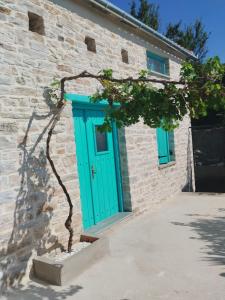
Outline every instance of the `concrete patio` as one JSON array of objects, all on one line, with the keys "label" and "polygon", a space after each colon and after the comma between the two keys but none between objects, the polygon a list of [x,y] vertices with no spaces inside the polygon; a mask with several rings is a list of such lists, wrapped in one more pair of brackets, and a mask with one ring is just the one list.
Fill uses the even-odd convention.
[{"label": "concrete patio", "polygon": [[87,271],[71,281],[68,286],[60,287],[49,286],[34,282],[8,295],[5,299],[28,300],[54,299],[99,300],[143,300],[147,299],[156,300],[160,299],[179,300],[195,299],[200,300],[225,300],[225,195],[209,195],[181,194],[175,199],[162,204],[154,211],[127,221],[116,226],[106,233],[110,240],[111,254],[93,265]]}]

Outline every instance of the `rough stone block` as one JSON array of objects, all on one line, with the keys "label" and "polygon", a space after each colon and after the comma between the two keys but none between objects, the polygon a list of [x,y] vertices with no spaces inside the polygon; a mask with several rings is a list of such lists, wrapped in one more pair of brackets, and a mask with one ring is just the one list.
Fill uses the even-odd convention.
[{"label": "rough stone block", "polygon": [[11,10],[10,9],[6,7],[0,6],[0,13],[4,14],[9,15],[11,14]]}]

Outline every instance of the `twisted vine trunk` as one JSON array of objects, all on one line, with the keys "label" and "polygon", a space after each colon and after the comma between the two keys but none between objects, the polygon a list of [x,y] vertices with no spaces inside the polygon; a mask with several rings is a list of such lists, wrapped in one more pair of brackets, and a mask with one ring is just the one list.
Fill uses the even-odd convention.
[{"label": "twisted vine trunk", "polygon": [[[69,207],[69,213],[67,218],[65,222],[65,226],[69,233],[68,245],[67,249],[70,253],[72,249],[73,239],[73,230],[71,225],[72,223],[73,209],[73,205],[69,194],[66,187],[62,181],[62,180],[56,169],[55,165],[51,157],[50,152],[50,144],[53,132],[56,125],[60,118],[61,113],[65,106],[64,96],[65,92],[65,82],[75,80],[81,78],[90,78],[95,79],[102,83],[102,80],[109,80],[112,82],[122,83],[131,82],[147,82],[160,83],[165,85],[168,83],[181,84],[185,83],[181,81],[173,81],[163,80],[144,78],[134,78],[130,77],[122,79],[109,78],[104,75],[95,75],[90,73],[86,71],[79,74],[74,76],[66,77],[62,78],[60,82],[61,86],[61,96],[57,106],[57,111],[54,117],[49,130],[46,145],[46,156],[49,162],[53,172],[66,197]],[[112,104],[109,99],[109,105],[113,105]]]},{"label": "twisted vine trunk", "polygon": [[66,228],[69,232],[69,236],[67,250],[69,252],[71,252],[72,248],[73,240],[73,230],[71,225],[72,223],[73,209],[73,205],[69,194],[66,187],[62,181],[62,180],[56,169],[55,165],[51,157],[50,152],[50,144],[53,132],[55,128],[55,127],[60,119],[60,116],[65,106],[65,103],[63,99],[64,95],[64,83],[65,82],[61,83],[61,99],[58,104],[57,109],[58,109],[56,113],[55,114],[53,121],[49,130],[48,133],[46,144],[46,156],[49,162],[53,172],[66,197],[69,207],[69,213],[67,218],[65,222],[65,226]]},{"label": "twisted vine trunk", "polygon": [[[50,144],[53,132],[56,125],[60,118],[60,115],[63,110],[65,106],[64,96],[65,92],[65,82],[74,80],[74,81],[80,78],[88,78],[97,80],[103,85],[104,80],[109,81],[113,83],[122,83],[120,84],[129,83],[136,83],[140,82],[145,83],[160,83],[166,87],[167,84],[180,85],[188,87],[188,81],[182,80],[175,81],[158,79],[150,78],[144,77],[146,76],[135,78],[131,77],[121,78],[113,78],[105,73],[106,74],[92,74],[86,71],[84,71],[79,74],[72,76],[62,78],[60,82],[61,86],[61,97],[58,103],[57,107],[58,111],[56,113],[48,133],[46,151],[46,155],[51,167],[54,174],[66,197],[66,199],[69,205],[69,214],[65,222],[65,226],[69,232],[68,248],[68,252],[71,252],[73,237],[73,230],[71,225],[72,223],[73,207],[71,199],[69,194],[58,173],[56,169],[53,161],[50,155]],[[216,83],[213,77],[212,79],[202,76],[204,77],[198,77],[198,84],[202,83],[202,86],[204,86],[204,83],[210,81]],[[108,99],[108,103],[111,107],[113,103],[111,99]],[[224,75],[222,82],[224,85],[225,77]],[[219,80],[217,84],[221,84],[221,80]],[[187,103],[186,98],[182,99]],[[221,92],[223,96],[225,94]]]}]

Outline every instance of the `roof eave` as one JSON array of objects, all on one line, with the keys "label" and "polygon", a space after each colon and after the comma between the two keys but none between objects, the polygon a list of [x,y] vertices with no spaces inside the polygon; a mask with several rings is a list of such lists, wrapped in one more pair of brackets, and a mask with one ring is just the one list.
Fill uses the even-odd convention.
[{"label": "roof eave", "polygon": [[96,5],[97,6],[105,9],[109,12],[116,16],[125,20],[133,26],[134,26],[141,31],[142,31],[153,36],[161,41],[162,41],[168,46],[183,54],[186,58],[194,60],[198,60],[198,57],[196,56],[190,51],[182,47],[173,41],[169,39],[162,34],[151,28],[124,11],[119,8],[111,3],[105,0],[86,0],[89,2]]}]

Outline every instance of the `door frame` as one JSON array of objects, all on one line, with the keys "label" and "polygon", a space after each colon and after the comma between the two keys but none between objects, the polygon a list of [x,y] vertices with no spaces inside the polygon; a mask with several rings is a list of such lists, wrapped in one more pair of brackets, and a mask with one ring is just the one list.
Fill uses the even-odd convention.
[{"label": "door frame", "polygon": [[[122,183],[121,167],[120,154],[119,146],[118,131],[115,123],[112,124],[113,146],[115,162],[116,180],[117,186],[118,202],[119,212],[124,212],[124,203]],[[72,103],[72,111],[76,110],[77,109],[100,110],[104,110],[104,108],[108,105],[108,101],[106,100],[101,101],[101,103],[93,103],[91,102],[91,98],[92,97],[83,95],[75,94],[65,94],[63,98],[67,101],[71,101]],[[73,112],[73,116],[74,118],[74,114]]]}]

